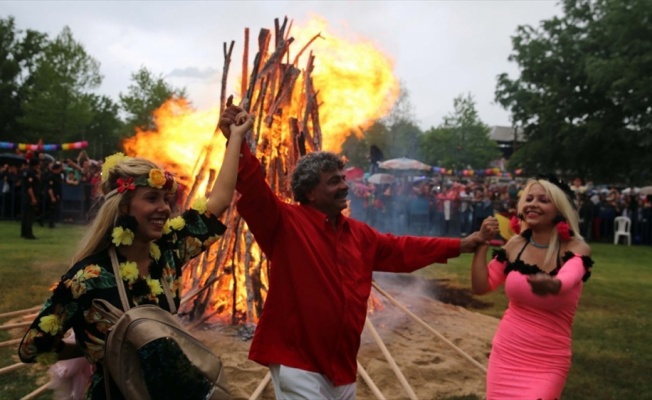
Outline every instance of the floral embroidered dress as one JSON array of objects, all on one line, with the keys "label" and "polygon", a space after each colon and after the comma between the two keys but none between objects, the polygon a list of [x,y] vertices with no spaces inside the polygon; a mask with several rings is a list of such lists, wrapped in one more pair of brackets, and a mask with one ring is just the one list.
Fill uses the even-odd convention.
[{"label": "floral embroidered dress", "polygon": [[508,261],[504,248],[494,252],[494,257],[488,266],[490,286],[492,290],[504,283],[505,292],[509,299],[509,305],[501,320],[493,340],[487,375],[487,399],[530,399],[551,400],[560,398],[571,364],[571,328],[583,285],[590,275],[590,268],[594,262],[588,257],[566,252],[557,266],[550,274],[562,282],[560,292],[554,295],[540,296],[533,294],[526,276],[542,272],[537,266],[524,263],[520,258],[528,243],[532,231],[528,230],[520,234],[528,240],[514,261]]},{"label": "floral embroidered dress", "polygon": [[[56,351],[63,347],[62,339],[69,328],[74,330],[76,342],[86,357],[96,368],[86,392],[86,399],[105,399],[105,389],[102,365],[106,333],[110,325],[92,305],[92,300],[99,298],[107,300],[118,308],[122,308],[108,250],[106,248],[76,263],[52,289],[52,295],[45,303],[41,311],[22,340],[19,349],[20,359],[24,362],[54,363],[57,359]],[[161,279],[166,280],[172,292],[177,308],[180,302],[180,287],[182,266],[217,241],[226,228],[218,219],[205,211],[205,207],[197,207],[200,211],[191,208],[180,216],[167,221],[162,238],[150,243],[150,276],[145,278],[139,276],[136,264],[128,261],[117,252],[120,269],[120,284],[124,284],[131,307],[142,304],[157,304],[166,310],[170,310],[161,285]]]}]

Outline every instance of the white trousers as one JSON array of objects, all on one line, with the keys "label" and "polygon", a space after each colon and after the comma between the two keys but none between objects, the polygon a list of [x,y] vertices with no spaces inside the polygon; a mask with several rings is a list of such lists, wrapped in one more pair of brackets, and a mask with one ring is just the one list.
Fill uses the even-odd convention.
[{"label": "white trousers", "polygon": [[297,399],[314,400],[355,400],[356,396],[356,383],[338,386],[334,386],[326,376],[321,374],[276,364],[270,364],[269,368],[277,400],[293,400]]}]

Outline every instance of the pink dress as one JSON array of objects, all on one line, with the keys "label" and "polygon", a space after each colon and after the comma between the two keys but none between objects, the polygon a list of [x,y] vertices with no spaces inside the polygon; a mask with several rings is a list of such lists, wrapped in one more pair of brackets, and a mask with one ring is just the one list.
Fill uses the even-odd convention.
[{"label": "pink dress", "polygon": [[505,399],[514,400],[551,400],[560,398],[571,363],[571,327],[582,289],[583,283],[590,275],[591,258],[567,252],[563,258],[563,263],[550,273],[562,282],[560,292],[555,295],[541,296],[535,295],[527,281],[526,276],[542,271],[537,267],[523,263],[520,257],[527,243],[513,262],[506,261],[505,249],[495,251],[493,260],[489,264],[489,280],[492,290],[504,282],[505,292],[509,299],[509,305],[502,318],[494,337],[489,361],[487,377],[487,400]]}]

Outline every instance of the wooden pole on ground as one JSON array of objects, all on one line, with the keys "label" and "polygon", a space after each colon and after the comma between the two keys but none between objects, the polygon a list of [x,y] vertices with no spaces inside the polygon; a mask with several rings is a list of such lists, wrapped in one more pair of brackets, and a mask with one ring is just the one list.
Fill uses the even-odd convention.
[{"label": "wooden pole on ground", "polygon": [[249,400],[257,400],[260,396],[267,385],[270,381],[271,379],[271,375],[269,370],[250,397]]},{"label": "wooden pole on ground", "polygon": [[357,363],[358,372],[361,376],[372,392],[376,398],[376,399],[381,400],[386,400],[384,396],[380,391],[358,360]]},{"label": "wooden pole on ground", "polygon": [[427,329],[442,340],[475,366],[482,370],[486,374],[487,370],[485,366],[484,366],[474,359],[469,355],[446,338],[440,333],[426,323],[410,311],[377,285],[376,282],[372,282],[373,287],[386,297],[388,300],[401,309],[417,322]]},{"label": "wooden pole on ground", "polygon": [[20,343],[22,339],[11,339],[13,340],[9,340],[1,342],[0,343],[0,348],[4,347],[8,347],[13,345],[16,344],[16,345]]},{"label": "wooden pole on ground", "polygon": [[0,318],[4,318],[16,316],[29,313],[36,311],[40,311],[40,310],[42,306],[38,305],[40,306],[35,306],[31,308],[9,312],[7,312],[0,314]]},{"label": "wooden pole on ground", "polygon": [[189,300],[203,291],[207,289],[216,281],[222,277],[222,275],[221,275],[214,277],[207,282],[203,287],[195,289],[185,295],[181,300],[180,304],[183,304]]},{"label": "wooden pole on ground", "polygon": [[0,330],[7,330],[17,328],[24,327],[28,326],[32,324],[32,321],[27,321],[29,322],[23,322],[19,323],[9,324],[0,325]]},{"label": "wooden pole on ground", "polygon": [[20,399],[22,400],[29,400],[35,398],[44,392],[50,389],[51,382],[47,382],[47,383],[38,388],[25,396]]},{"label": "wooden pole on ground", "polygon": [[413,400],[418,400],[418,398],[413,390],[410,386],[405,377],[401,371],[382,340],[368,317],[367,316],[365,324],[371,333],[374,339],[380,348],[395,374],[404,388],[408,394],[409,398]]},{"label": "wooden pole on ground", "polygon": [[20,362],[22,363],[17,363],[6,367],[0,368],[0,375],[11,372],[13,371],[29,365],[29,364]]}]

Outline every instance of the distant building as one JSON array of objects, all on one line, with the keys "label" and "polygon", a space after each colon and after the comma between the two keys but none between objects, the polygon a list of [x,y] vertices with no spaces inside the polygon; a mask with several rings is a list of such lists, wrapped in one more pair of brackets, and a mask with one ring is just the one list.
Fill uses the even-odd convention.
[{"label": "distant building", "polygon": [[514,128],[506,126],[494,126],[490,128],[489,135],[490,139],[496,142],[505,159],[509,159],[512,154],[519,144],[525,142],[524,136],[521,128]]}]

